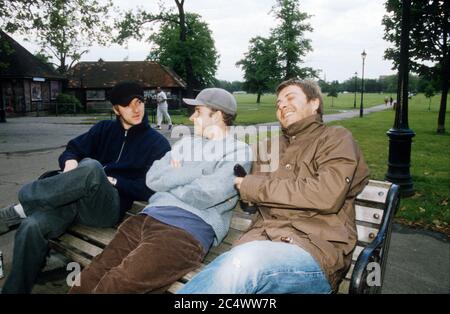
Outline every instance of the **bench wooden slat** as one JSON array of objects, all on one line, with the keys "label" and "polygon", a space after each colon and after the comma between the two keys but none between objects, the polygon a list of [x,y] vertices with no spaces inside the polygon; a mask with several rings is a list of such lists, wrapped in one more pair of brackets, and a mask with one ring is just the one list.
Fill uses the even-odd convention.
[{"label": "bench wooden slat", "polygon": [[350,289],[350,280],[344,278],[339,286],[337,294],[348,294],[348,290]]},{"label": "bench wooden slat", "polygon": [[353,261],[347,273],[346,274],[345,279],[350,280],[354,269],[354,267],[355,263],[354,265]]},{"label": "bench wooden slat", "polygon": [[71,235],[66,233],[67,234],[63,234],[59,239],[59,243],[63,243],[89,255],[89,256],[94,257],[101,253],[103,250],[97,246],[91,244],[83,240]]},{"label": "bench wooden slat", "polygon": [[111,241],[116,233],[116,229],[112,228],[97,228],[81,225],[73,225],[68,231],[73,235],[75,235],[85,239],[87,241],[97,242],[104,246],[108,245]]},{"label": "bench wooden slat", "polygon": [[354,250],[352,256],[352,261],[356,261],[358,257],[362,251],[365,247],[357,245]]},{"label": "bench wooden slat", "polygon": [[75,251],[73,247],[68,246],[64,243],[60,242],[57,240],[51,240],[50,243],[52,248],[61,253],[71,260],[78,263],[82,266],[85,267],[90,264],[91,261],[92,260],[82,255],[82,254],[83,253],[76,250]]},{"label": "bench wooden slat", "polygon": [[244,231],[248,229],[248,228],[251,224],[251,220],[234,215],[232,218],[230,225],[230,229],[231,228],[241,231]]},{"label": "bench wooden slat", "polygon": [[370,180],[368,184],[361,193],[357,196],[357,200],[362,201],[369,202],[385,204],[387,196],[389,188],[390,188],[391,184],[381,181]]},{"label": "bench wooden slat", "polygon": [[367,207],[367,206],[356,205],[355,208],[356,220],[371,223],[380,225],[379,224],[381,223],[384,211],[380,209]]},{"label": "bench wooden slat", "polygon": [[244,232],[231,228],[230,228],[227,235],[224,239],[223,242],[227,243],[231,245],[235,243],[239,238],[242,234]]},{"label": "bench wooden slat", "polygon": [[371,243],[378,233],[378,229],[362,225],[357,224],[356,226],[358,235],[358,241],[366,243]]},{"label": "bench wooden slat", "polygon": [[211,252],[217,255],[219,255],[229,250],[230,250],[231,246],[230,244],[222,242],[220,245],[216,246],[210,248],[209,252]]},{"label": "bench wooden slat", "polygon": [[167,293],[174,294],[184,286],[184,284],[178,281],[174,283],[169,287],[170,288],[166,291],[169,292]]}]

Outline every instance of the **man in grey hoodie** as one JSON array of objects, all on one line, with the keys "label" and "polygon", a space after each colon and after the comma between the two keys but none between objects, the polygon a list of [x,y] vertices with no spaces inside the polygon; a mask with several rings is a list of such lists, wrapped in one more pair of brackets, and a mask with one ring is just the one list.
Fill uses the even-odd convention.
[{"label": "man in grey hoodie", "polygon": [[190,271],[198,267],[211,246],[219,244],[227,234],[231,219],[232,210],[240,197],[234,185],[234,165],[239,162],[248,173],[251,166],[251,150],[248,145],[236,139],[230,128],[236,115],[237,104],[233,96],[225,90],[217,88],[210,88],[202,90],[195,99],[184,99],[185,103],[196,107],[190,119],[194,124],[194,136],[183,137],[161,160],[155,162],[147,174],[146,182],[148,187],[156,192],[149,200],[149,204],[140,214],[129,218],[121,224],[116,235],[108,246],[92,262],[80,275],[80,285],[71,288],[70,293],[135,293],[164,292],[177,280]]}]

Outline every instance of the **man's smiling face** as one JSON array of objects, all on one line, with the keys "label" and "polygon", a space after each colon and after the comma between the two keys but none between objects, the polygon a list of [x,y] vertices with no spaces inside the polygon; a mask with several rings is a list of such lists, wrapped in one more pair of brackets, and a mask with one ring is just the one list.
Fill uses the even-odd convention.
[{"label": "man's smiling face", "polygon": [[276,115],[282,126],[282,127],[286,128],[292,124],[296,122],[304,119],[312,115],[316,114],[320,103],[319,99],[313,99],[307,102],[307,98],[303,91],[299,86],[295,85],[289,85],[281,90],[278,95],[276,103],[277,109]]}]

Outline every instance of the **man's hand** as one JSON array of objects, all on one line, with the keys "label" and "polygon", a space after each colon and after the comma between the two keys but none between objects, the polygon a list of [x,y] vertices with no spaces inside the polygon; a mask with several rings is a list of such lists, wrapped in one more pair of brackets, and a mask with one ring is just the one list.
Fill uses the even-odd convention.
[{"label": "man's hand", "polygon": [[240,191],[242,181],[244,180],[244,177],[237,177],[234,179],[234,183],[237,189]]},{"label": "man's hand", "polygon": [[63,171],[64,173],[74,169],[77,168],[78,164],[77,160],[73,159],[72,159],[65,161],[65,166]]},{"label": "man's hand", "polygon": [[180,160],[176,160],[172,159],[170,162],[171,166],[174,168],[178,168],[182,166],[182,164]]},{"label": "man's hand", "polygon": [[115,186],[117,182],[117,179],[109,176],[107,178],[112,185]]}]

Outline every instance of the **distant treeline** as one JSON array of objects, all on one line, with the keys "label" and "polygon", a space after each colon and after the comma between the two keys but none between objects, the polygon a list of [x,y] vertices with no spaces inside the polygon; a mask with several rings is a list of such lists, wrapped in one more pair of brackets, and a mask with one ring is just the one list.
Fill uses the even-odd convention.
[{"label": "distant treeline", "polygon": [[[364,78],[364,91],[371,93],[396,93],[397,89],[397,75],[389,75],[387,76],[382,76],[377,79]],[[355,92],[355,76],[342,82],[337,81],[327,82],[323,80],[318,81],[323,93],[330,93],[334,88],[338,92]],[[409,80],[409,91],[413,93],[423,93],[431,86],[435,90],[439,90],[439,84],[418,76],[410,75]],[[230,92],[240,91],[245,90],[244,86],[244,82],[236,81],[217,80],[215,86],[225,89]],[[356,78],[356,91],[361,92],[361,78]]]},{"label": "distant treeline", "polygon": [[[377,79],[364,78],[364,92],[375,93],[397,93],[397,75],[390,75],[388,76],[381,76]],[[355,86],[357,92],[361,92],[361,78],[352,77],[346,80],[341,83],[337,81],[327,82],[319,79],[319,84],[321,87],[323,93],[328,93],[334,89],[338,92],[355,92]],[[434,90],[439,90],[440,86],[436,83],[424,78],[410,74],[409,79],[409,91],[413,93],[424,93],[427,88],[433,87]]]},{"label": "distant treeline", "polygon": [[224,89],[232,93],[232,92],[239,91],[243,91],[243,84],[245,83],[238,81],[234,81],[230,82],[225,80],[216,80],[215,88],[216,87],[222,88]]}]

